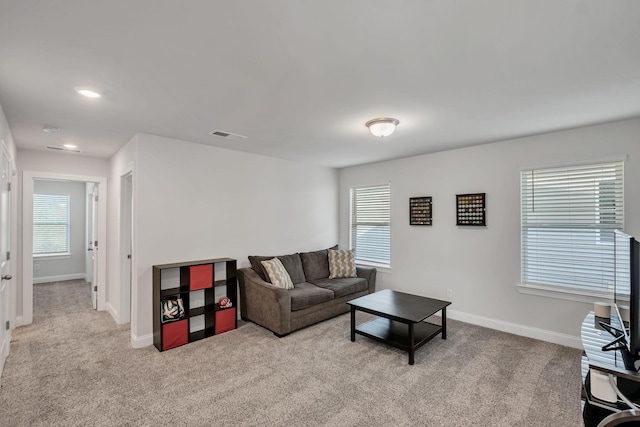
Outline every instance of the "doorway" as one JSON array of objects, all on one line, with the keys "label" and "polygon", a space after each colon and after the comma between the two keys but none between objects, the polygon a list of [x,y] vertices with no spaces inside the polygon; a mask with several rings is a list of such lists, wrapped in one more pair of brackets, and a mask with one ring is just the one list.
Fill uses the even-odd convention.
[{"label": "doorway", "polygon": [[94,220],[92,226],[96,231],[97,237],[92,248],[95,259],[93,275],[95,279],[92,286],[96,293],[96,305],[98,310],[105,310],[106,300],[106,250],[101,248],[106,248],[106,219],[107,208],[106,204],[107,184],[107,178],[103,177],[60,174],[40,172],[25,171],[23,175],[23,243],[22,317],[16,323],[23,325],[33,323],[33,285],[34,281],[33,272],[34,265],[33,250],[33,227],[34,223],[33,212],[33,206],[34,184],[36,180],[61,181],[81,182],[94,184],[94,191],[97,195],[92,216]]},{"label": "doorway", "polygon": [[121,283],[121,302],[122,312],[121,323],[131,323],[132,280],[133,264],[133,212],[133,172],[130,171],[121,176],[120,189],[121,187],[120,214],[120,247]]},{"label": "doorway", "polygon": [[85,225],[87,221],[86,214],[86,183],[77,181],[43,180],[34,180],[33,213],[33,283],[38,284],[82,279],[91,282],[86,275],[86,260]]}]

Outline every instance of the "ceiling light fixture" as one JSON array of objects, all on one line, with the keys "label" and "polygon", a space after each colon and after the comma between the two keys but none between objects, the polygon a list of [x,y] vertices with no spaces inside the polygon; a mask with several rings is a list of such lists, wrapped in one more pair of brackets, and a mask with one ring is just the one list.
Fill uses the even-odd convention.
[{"label": "ceiling light fixture", "polygon": [[61,130],[59,129],[61,128],[51,125],[43,125],[42,127],[42,131],[46,133],[55,133]]},{"label": "ceiling light fixture", "polygon": [[101,98],[101,94],[97,92],[87,89],[76,89],[78,93],[86,97],[91,98]]},{"label": "ceiling light fixture", "polygon": [[64,147],[68,149],[74,149],[79,148],[76,145],[67,143],[68,144],[63,144],[63,148]]},{"label": "ceiling light fixture", "polygon": [[377,137],[383,137],[391,135],[394,131],[396,126],[399,124],[399,120],[392,118],[379,118],[375,119],[369,120],[366,124],[372,134]]}]

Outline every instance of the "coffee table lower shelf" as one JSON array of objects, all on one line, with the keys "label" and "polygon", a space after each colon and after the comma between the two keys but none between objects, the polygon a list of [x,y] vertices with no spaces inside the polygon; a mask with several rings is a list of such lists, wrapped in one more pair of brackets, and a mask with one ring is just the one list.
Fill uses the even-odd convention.
[{"label": "coffee table lower shelf", "polygon": [[[355,327],[355,333],[376,340],[386,343],[402,350],[411,351],[411,346],[409,334],[409,324],[379,317]],[[414,324],[414,339],[413,350],[415,350],[442,332],[442,326],[426,322],[419,322]]]}]

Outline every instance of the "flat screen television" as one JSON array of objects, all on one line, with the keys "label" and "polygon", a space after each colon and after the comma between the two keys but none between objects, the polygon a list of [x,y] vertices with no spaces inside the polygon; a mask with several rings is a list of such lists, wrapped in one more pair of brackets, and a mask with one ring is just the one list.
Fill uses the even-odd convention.
[{"label": "flat screen television", "polygon": [[[627,370],[638,371],[640,355],[640,244],[634,237],[615,229],[614,236],[614,295],[615,309],[622,325],[624,339],[619,342],[624,345],[619,347]],[[629,314],[629,324],[624,323],[620,311],[620,305],[627,305],[626,298],[628,298]]]}]

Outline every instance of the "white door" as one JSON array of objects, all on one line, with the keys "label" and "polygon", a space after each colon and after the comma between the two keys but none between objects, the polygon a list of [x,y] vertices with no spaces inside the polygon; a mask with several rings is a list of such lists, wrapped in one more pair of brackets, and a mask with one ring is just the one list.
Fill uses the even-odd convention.
[{"label": "white door", "polygon": [[[92,305],[94,309],[97,309],[98,278],[98,252],[99,248],[98,233],[98,184],[95,184],[93,188],[93,193],[91,199],[91,236],[90,240],[91,244],[90,248],[92,256],[92,268],[91,266],[92,274],[91,295]],[[104,292],[103,288],[100,292]]]},{"label": "white door", "polygon": [[6,152],[3,148],[0,163],[0,170],[1,174],[0,183],[0,284],[0,376],[6,358],[9,353],[10,338],[11,332],[9,326],[9,289],[11,278],[10,264],[9,260],[10,240],[10,200],[10,182],[11,178],[10,161]]},{"label": "white door", "polygon": [[86,280],[91,290],[91,295],[92,305],[94,309],[97,307],[97,300],[95,292],[93,291],[94,279],[94,263],[96,258],[94,254],[93,218],[94,196],[93,192],[94,190],[94,183],[86,183],[87,197],[86,204],[85,227],[85,239],[87,243],[87,251],[85,254],[85,270]]}]

